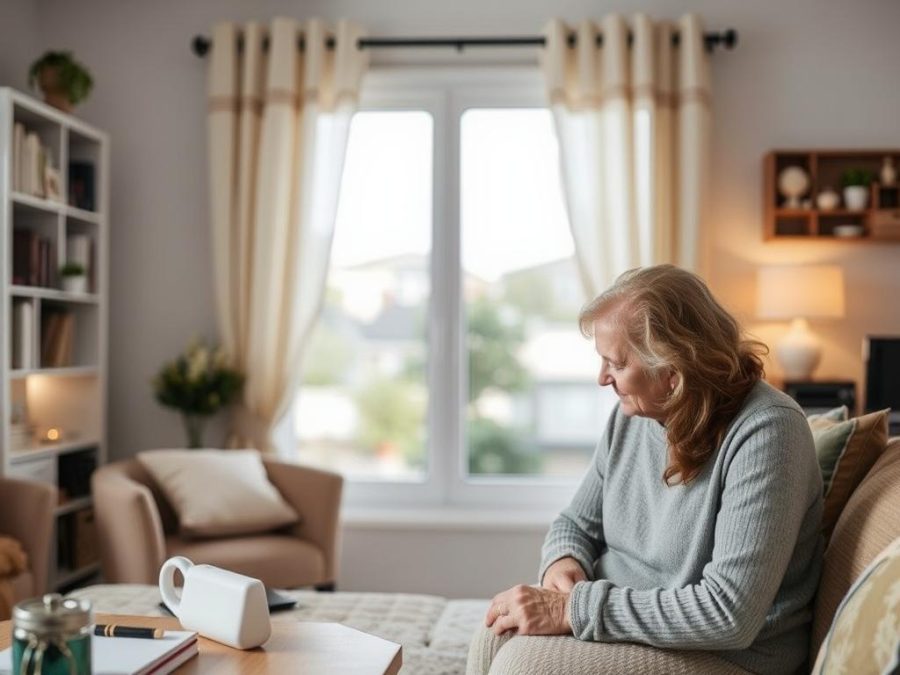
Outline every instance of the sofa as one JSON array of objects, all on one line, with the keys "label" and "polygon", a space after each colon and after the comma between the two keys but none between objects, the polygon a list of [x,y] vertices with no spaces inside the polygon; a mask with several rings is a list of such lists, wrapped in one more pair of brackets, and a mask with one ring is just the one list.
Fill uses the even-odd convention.
[{"label": "sofa", "polygon": [[[368,593],[317,593],[305,590],[287,592],[299,602],[292,611],[273,614],[273,620],[337,621],[403,644],[403,672],[418,675],[464,673],[469,640],[481,623],[488,606],[488,600],[453,600],[427,595]],[[853,493],[839,516],[825,553],[823,572],[815,604],[809,664],[814,662],[840,602],[860,574],[879,553],[900,536],[900,438],[893,438]],[[102,585],[79,590],[74,595],[92,600],[97,612],[160,615],[158,590],[152,585]],[[670,670],[672,652],[660,653],[658,672]]]}]

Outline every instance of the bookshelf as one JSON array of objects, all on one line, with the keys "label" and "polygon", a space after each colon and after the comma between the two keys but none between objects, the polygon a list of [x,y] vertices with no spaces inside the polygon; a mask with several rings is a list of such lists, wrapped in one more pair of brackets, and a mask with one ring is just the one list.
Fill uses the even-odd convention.
[{"label": "bookshelf", "polygon": [[[60,492],[48,586],[64,591],[99,574],[90,485],[91,472],[106,461],[108,268],[109,139],[105,133],[13,89],[0,87],[0,354],[0,471],[9,476],[52,483]],[[67,290],[59,271],[66,263],[78,263],[85,271],[81,290]]]}]

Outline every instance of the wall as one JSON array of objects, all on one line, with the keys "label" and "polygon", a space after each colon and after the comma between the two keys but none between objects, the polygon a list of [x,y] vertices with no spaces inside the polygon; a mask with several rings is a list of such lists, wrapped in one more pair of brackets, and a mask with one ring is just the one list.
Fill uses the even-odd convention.
[{"label": "wall", "polygon": [[27,74],[30,63],[39,56],[37,32],[38,28],[36,3],[31,0],[4,0],[0,5],[0,86],[11,86],[24,91],[27,87]]},{"label": "wall", "polygon": [[[195,33],[207,34],[215,20],[285,15],[359,18],[374,35],[534,34],[550,16],[598,17],[614,9],[628,14],[640,8],[660,17],[678,17],[686,5],[672,0],[619,0],[615,3],[580,0],[435,1],[399,0],[375,2],[362,0],[244,2],[240,0],[161,0],[151,3],[126,3],[113,0],[39,0],[37,48],[69,47],[93,70],[97,86],[91,99],[78,113],[111,133],[113,141],[111,266],[110,407],[111,456],[123,457],[145,448],[178,443],[183,439],[175,417],[154,404],[148,383],[159,364],[179,350],[192,333],[214,334],[205,188],[204,63],[189,52],[188,42]],[[763,262],[836,261],[845,269],[849,298],[847,320],[814,325],[827,344],[820,374],[860,377],[859,344],[865,333],[900,333],[900,278],[897,245],[764,243],[761,238],[761,157],[767,149],[779,147],[900,146],[900,88],[895,86],[900,50],[895,31],[900,22],[900,4],[891,0],[814,0],[742,2],[699,0],[690,4],[712,28],[738,28],[741,42],[734,52],[717,52],[713,59],[715,132],[714,137],[712,221],[714,225],[712,283],[717,293],[745,320],[751,320],[755,268]],[[439,538],[427,529],[383,531],[352,527],[345,531],[344,588],[435,590],[453,595],[488,594],[486,589],[531,579],[543,525],[528,533],[495,531],[488,541],[482,531]],[[390,61],[458,58],[444,53],[405,52],[379,56]],[[8,31],[21,41],[31,28],[28,4],[19,2],[18,19],[24,31]],[[755,326],[764,338],[778,337],[784,326]],[[510,58],[510,53],[481,53],[466,58]]]}]

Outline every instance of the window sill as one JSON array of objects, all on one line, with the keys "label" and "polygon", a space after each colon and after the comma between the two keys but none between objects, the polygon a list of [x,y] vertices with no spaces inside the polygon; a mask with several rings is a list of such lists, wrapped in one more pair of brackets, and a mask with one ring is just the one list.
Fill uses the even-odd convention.
[{"label": "window sill", "polygon": [[343,510],[341,521],[344,529],[363,529],[467,531],[496,531],[545,532],[559,511],[510,510],[512,509],[446,507],[420,508],[409,507],[405,508],[353,508]]}]

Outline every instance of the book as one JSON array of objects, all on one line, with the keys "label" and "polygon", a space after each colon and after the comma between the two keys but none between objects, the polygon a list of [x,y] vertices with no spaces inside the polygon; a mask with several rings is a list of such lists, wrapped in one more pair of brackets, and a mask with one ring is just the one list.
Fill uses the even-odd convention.
[{"label": "book", "polygon": [[[159,639],[151,639],[92,636],[92,675],[166,675],[199,653],[197,633],[189,631],[166,631],[164,637]],[[0,675],[11,674],[11,649],[0,651]]]},{"label": "book", "polygon": [[20,122],[15,122],[14,127],[13,162],[13,169],[12,173],[13,181],[13,191],[22,192],[24,180],[23,171],[23,158],[25,139],[26,134],[24,125]]},{"label": "book", "polygon": [[12,368],[17,369],[28,369],[33,367],[33,304],[28,301],[16,301],[13,306],[13,326],[12,337],[13,341],[12,352]]}]

